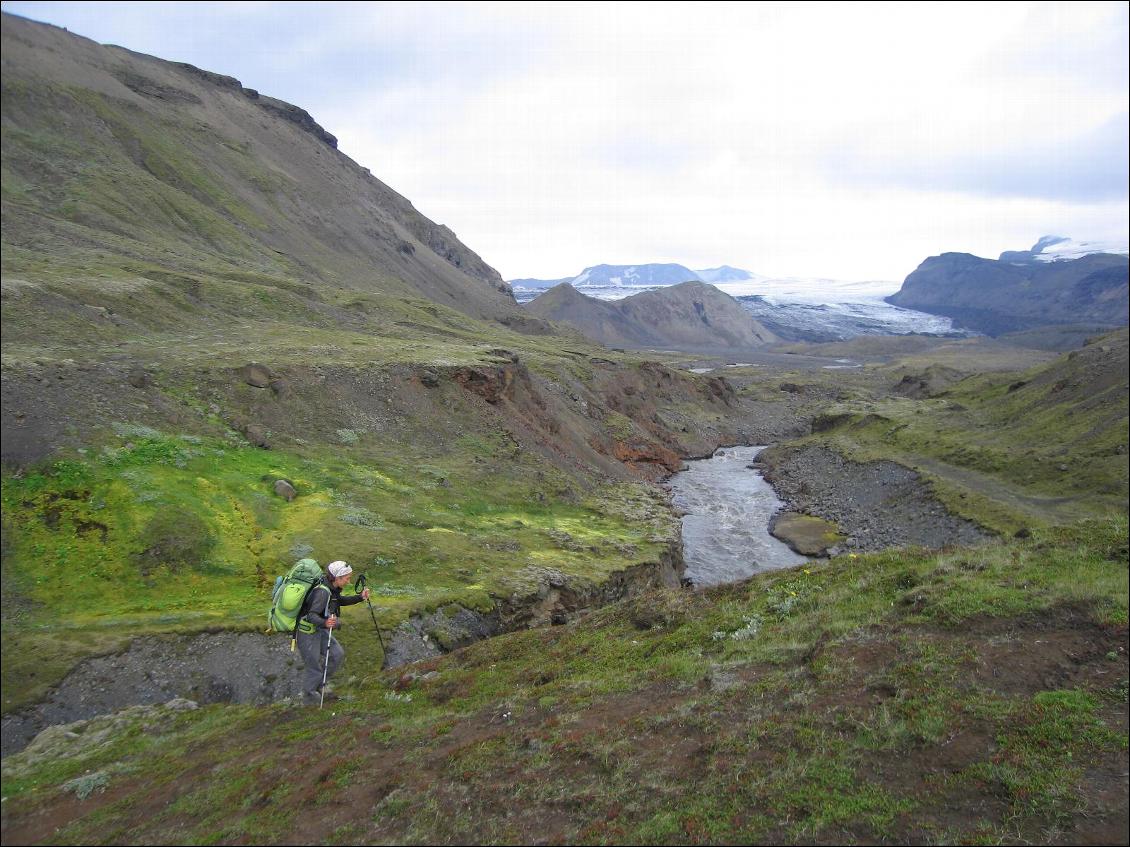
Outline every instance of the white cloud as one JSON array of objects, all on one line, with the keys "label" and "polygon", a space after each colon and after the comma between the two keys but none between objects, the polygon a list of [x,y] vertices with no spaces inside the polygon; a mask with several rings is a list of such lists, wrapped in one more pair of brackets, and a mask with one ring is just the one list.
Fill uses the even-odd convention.
[{"label": "white cloud", "polygon": [[[1127,111],[1127,17],[1125,3],[1005,3],[936,4],[272,4],[268,9],[215,5],[194,24],[174,15],[141,14],[144,36],[160,42],[163,17],[202,42],[220,25],[223,37],[250,45],[243,68],[213,67],[275,96],[294,99],[340,139],[341,148],[457,234],[506,276],[564,276],[596,262],[679,261],[700,267],[726,262],[764,273],[900,279],[928,254],[964,249],[988,255],[1028,246],[1049,230],[1084,238],[1127,237],[1125,163],[1109,163],[1120,143],[1079,143]],[[114,4],[100,5],[102,22],[137,20]],[[164,55],[120,31],[119,43]],[[1124,185],[1103,189],[1107,172]]]}]

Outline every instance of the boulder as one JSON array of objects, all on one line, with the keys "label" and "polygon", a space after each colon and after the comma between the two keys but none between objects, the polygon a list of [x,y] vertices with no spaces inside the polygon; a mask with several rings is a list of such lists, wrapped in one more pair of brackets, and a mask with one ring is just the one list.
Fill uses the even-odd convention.
[{"label": "boulder", "polygon": [[835,547],[844,540],[836,524],[825,520],[796,512],[783,512],[773,519],[770,529],[771,534],[788,545],[795,552],[804,556],[828,556],[830,548]]},{"label": "boulder", "polygon": [[151,375],[141,367],[131,369],[128,379],[130,385],[138,389],[144,389],[152,385],[153,381]]},{"label": "boulder", "polygon": [[297,491],[291,482],[285,479],[278,479],[274,484],[274,490],[275,494],[283,498],[290,503],[297,495]]},{"label": "boulder", "polygon": [[256,424],[249,423],[244,425],[240,429],[241,432],[248,441],[255,446],[265,449],[270,449],[270,444],[268,432],[262,427]]},{"label": "boulder", "polygon": [[257,363],[249,363],[238,370],[238,374],[246,384],[258,388],[269,388],[274,379],[274,375],[268,367]]}]

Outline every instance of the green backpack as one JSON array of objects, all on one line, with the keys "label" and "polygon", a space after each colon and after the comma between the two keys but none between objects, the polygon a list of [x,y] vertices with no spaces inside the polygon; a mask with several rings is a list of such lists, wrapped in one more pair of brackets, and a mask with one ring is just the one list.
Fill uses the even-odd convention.
[{"label": "green backpack", "polygon": [[272,606],[268,615],[268,632],[289,632],[292,636],[292,649],[302,622],[299,617],[307,595],[322,578],[323,573],[321,568],[315,560],[306,558],[298,561],[285,577],[281,576],[276,578],[272,599]]}]

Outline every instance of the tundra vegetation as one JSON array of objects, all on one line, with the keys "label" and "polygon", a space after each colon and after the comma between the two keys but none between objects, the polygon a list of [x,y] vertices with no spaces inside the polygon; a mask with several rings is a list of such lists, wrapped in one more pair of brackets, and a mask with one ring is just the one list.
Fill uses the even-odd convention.
[{"label": "tundra vegetation", "polygon": [[[344,558],[369,575],[375,608],[386,631],[416,614],[460,607],[484,612],[540,595],[548,573],[580,592],[678,561],[679,523],[656,479],[724,443],[775,443],[772,453],[818,445],[849,461],[890,460],[914,469],[945,506],[993,535],[983,546],[845,554],[701,592],[659,588],[568,616],[567,624],[516,630],[407,667],[386,670],[375,632],[353,625],[341,700],[322,712],[287,703],[139,706],[48,730],[2,763],[4,843],[309,843],[1106,842],[1124,840],[1127,823],[1127,346],[1125,329],[1063,354],[987,340],[870,339],[776,355],[775,363],[696,374],[683,353],[609,350],[520,310],[496,271],[342,153],[308,114],[214,74],[91,42],[5,14],[3,104],[2,708],[6,717],[38,701],[86,657],[115,652],[140,635],[262,628],[273,579],[301,557]],[[810,356],[850,356],[864,367],[824,371]]]}]

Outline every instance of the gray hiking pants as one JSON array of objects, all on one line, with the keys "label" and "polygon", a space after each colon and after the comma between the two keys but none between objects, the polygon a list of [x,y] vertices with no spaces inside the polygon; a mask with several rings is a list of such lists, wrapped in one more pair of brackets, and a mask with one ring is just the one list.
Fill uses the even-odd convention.
[{"label": "gray hiking pants", "polygon": [[[326,655],[326,646],[330,631],[322,629],[314,633],[297,632],[297,645],[305,664],[303,673],[302,690],[304,694],[317,696],[322,682],[324,667],[323,662]],[[344,660],[344,650],[335,636],[330,649],[327,682],[341,666]]]}]

